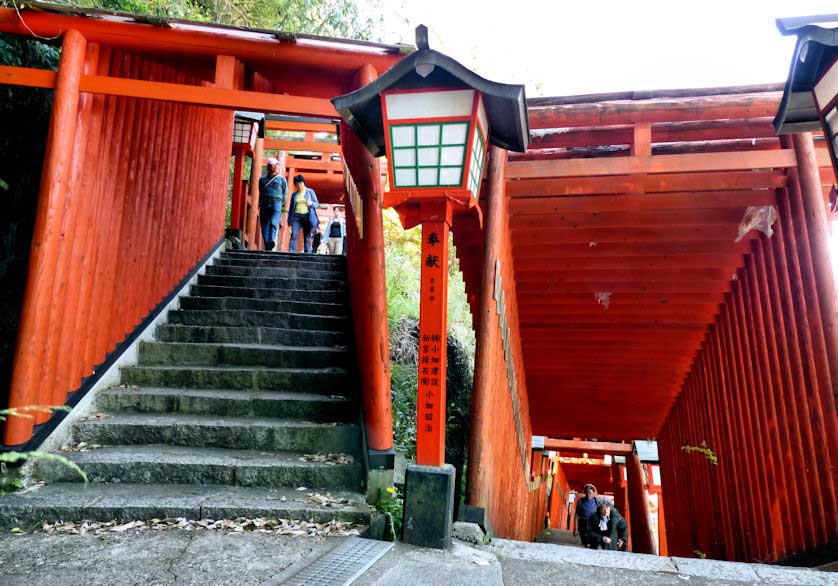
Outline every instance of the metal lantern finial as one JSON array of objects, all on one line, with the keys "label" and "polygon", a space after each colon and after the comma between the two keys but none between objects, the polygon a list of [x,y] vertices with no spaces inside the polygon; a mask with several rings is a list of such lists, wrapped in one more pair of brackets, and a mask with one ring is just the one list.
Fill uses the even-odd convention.
[{"label": "metal lantern finial", "polygon": [[419,51],[424,51],[429,50],[428,29],[425,25],[420,24],[416,27],[415,31],[416,45]]}]

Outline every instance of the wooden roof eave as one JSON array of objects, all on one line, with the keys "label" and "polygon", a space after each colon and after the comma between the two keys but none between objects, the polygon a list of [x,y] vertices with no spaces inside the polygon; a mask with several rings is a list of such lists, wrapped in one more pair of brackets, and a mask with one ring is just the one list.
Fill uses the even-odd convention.
[{"label": "wooden roof eave", "polygon": [[367,63],[381,73],[400,60],[402,52],[386,46],[362,46],[355,42],[343,42],[339,39],[312,39],[306,44],[301,37],[294,41],[278,38],[274,35],[258,31],[245,31],[202,23],[183,23],[168,21],[166,27],[124,19],[106,19],[95,15],[88,16],[40,10],[0,8],[0,32],[30,37],[34,35],[47,38],[59,37],[69,29],[78,30],[89,42],[146,53],[165,54],[175,56],[213,58],[218,55],[229,55],[246,62],[270,63],[275,66],[355,71]]}]

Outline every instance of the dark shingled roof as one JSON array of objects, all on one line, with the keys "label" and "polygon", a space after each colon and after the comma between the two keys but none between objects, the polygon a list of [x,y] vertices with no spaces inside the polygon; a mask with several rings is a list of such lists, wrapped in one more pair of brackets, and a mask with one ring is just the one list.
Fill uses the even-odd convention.
[{"label": "dark shingled roof", "polygon": [[[529,127],[524,86],[492,82],[481,77],[450,57],[428,48],[426,44],[419,43],[420,49],[404,58],[367,86],[331,100],[337,111],[363,141],[370,152],[375,156],[385,155],[385,141],[380,99],[381,92],[390,89],[432,87],[460,87],[467,85],[482,93],[487,117],[491,127],[489,141],[496,146],[515,152],[525,152],[529,142]],[[426,77],[422,77],[415,71],[416,65],[434,65],[433,71]]]},{"label": "dark shingled roof", "polygon": [[[818,113],[811,91],[820,74],[838,55],[838,14],[780,19],[776,20],[779,31],[785,35],[796,35],[798,39],[794,51],[789,76],[786,82],[782,99],[773,123],[778,134],[785,134],[810,131],[817,131],[821,129]],[[820,24],[829,24],[828,28]]]}]

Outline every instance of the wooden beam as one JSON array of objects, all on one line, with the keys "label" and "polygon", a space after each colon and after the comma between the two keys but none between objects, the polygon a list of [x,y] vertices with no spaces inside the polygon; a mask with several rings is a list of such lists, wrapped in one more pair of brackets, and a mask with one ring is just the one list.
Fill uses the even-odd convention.
[{"label": "wooden beam", "polygon": [[[506,167],[507,180],[557,177],[575,177],[621,175],[667,173],[680,173],[726,171],[739,171],[755,169],[782,169],[796,167],[797,162],[792,148],[766,151],[682,154],[678,155],[638,156],[589,159],[575,159],[552,161],[510,161]],[[827,149],[817,149],[818,165],[825,166],[831,163]]]},{"label": "wooden beam", "polygon": [[644,282],[614,281],[603,280],[598,282],[586,281],[525,281],[517,280],[517,289],[519,293],[539,293],[545,295],[564,293],[573,294],[583,293],[590,294],[600,291],[609,291],[613,294],[632,293],[692,293],[715,294],[729,292],[729,281],[679,282],[662,281],[658,282]]},{"label": "wooden beam", "polygon": [[[156,82],[104,76],[92,76],[86,75],[81,78],[81,91],[89,93],[148,99],[152,99],[210,107],[256,111],[260,112],[337,118],[337,113],[328,99],[273,94],[162,82]],[[56,73],[51,71],[0,66],[0,82],[7,84],[47,88],[54,88]]]},{"label": "wooden beam", "polygon": [[511,180],[507,177],[507,192],[514,197],[524,196],[528,197],[549,196],[636,193],[639,189],[646,193],[715,191],[751,189],[775,189],[785,187],[787,179],[783,170],[773,171],[732,171],[716,173],[685,173],[657,174],[649,176],[610,176]]},{"label": "wooden beam", "polygon": [[527,242],[514,242],[513,247],[516,259],[528,257],[573,258],[612,257],[642,257],[666,255],[682,256],[697,254],[738,253],[745,254],[749,248],[749,243],[745,242],[736,243],[728,236],[724,239],[710,239],[702,241],[697,241],[682,239],[664,242],[598,242],[595,247],[586,242],[567,244],[557,248],[547,249],[538,244]]},{"label": "wooden beam", "polygon": [[291,157],[289,156],[286,163],[286,167],[290,169],[294,169],[298,171],[330,171],[342,174],[343,166],[340,161],[325,161]]},{"label": "wooden beam", "polygon": [[51,70],[47,70],[0,65],[0,84],[53,89],[56,82],[56,72]]},{"label": "wooden beam", "polygon": [[[668,143],[651,145],[651,155],[658,156],[680,154],[688,154],[722,152],[735,152],[769,150],[780,150],[780,142],[778,137],[771,138]],[[510,156],[510,161],[549,161],[570,159],[623,157],[631,154],[629,146],[620,145],[604,147],[587,147],[568,149],[552,149],[528,150],[524,153],[516,153]]]},{"label": "wooden beam", "polygon": [[773,116],[776,112],[782,92],[762,92],[757,94],[751,94],[622,101],[561,105],[529,108],[530,128],[539,129],[630,124],[637,122],[678,122],[685,121],[754,118]]},{"label": "wooden beam", "polygon": [[[617,296],[612,296],[610,307],[633,305],[646,306],[653,305],[664,306],[682,304],[687,305],[691,304],[720,303],[723,299],[722,294],[711,296],[694,293],[628,293]],[[529,293],[525,294],[519,292],[518,297],[519,312],[523,307],[533,305],[537,306],[542,305],[548,309],[558,305],[587,304],[597,303],[592,293],[582,294],[566,294],[560,293],[547,296]]]},{"label": "wooden beam", "polygon": [[[652,124],[652,143],[667,143],[745,139],[775,138],[776,134],[772,124],[773,117],[751,119],[717,120]],[[618,145],[630,145],[633,137],[632,125],[616,126],[566,128],[536,134],[531,139],[528,151],[541,149],[587,147]]]},{"label": "wooden beam", "polygon": [[531,228],[535,220],[540,228],[596,228],[658,226],[684,226],[732,223],[738,225],[742,220],[746,207],[732,208],[701,208],[696,201],[696,208],[691,210],[653,210],[593,212],[579,211],[540,215],[537,220],[531,215],[512,215],[510,224],[513,229],[522,228]]},{"label": "wooden beam", "polygon": [[266,130],[298,131],[309,132],[319,132],[333,134],[337,134],[336,127],[334,123],[299,122],[295,121],[273,120],[266,120]]},{"label": "wooden beam", "polygon": [[692,210],[696,208],[741,208],[751,206],[776,205],[776,193],[772,190],[731,190],[725,191],[691,192],[659,194],[617,194],[612,196],[540,197],[529,197],[519,196],[514,198],[511,205],[511,216],[571,213],[585,211],[596,213],[642,210]]},{"label": "wooden beam", "polygon": [[311,116],[336,117],[337,113],[329,100],[325,99],[206,87],[99,76],[84,76],[82,80],[82,91],[93,93],[138,98],[155,99],[211,107],[272,113]]},{"label": "wooden beam", "polygon": [[619,227],[606,229],[581,227],[575,228],[556,228],[530,227],[512,228],[514,238],[526,238],[529,244],[554,245],[570,243],[587,243],[592,247],[596,247],[602,242],[650,242],[671,241],[675,242],[692,241],[735,239],[738,233],[738,223],[731,222],[726,224],[715,224],[672,227],[668,226],[634,227]]},{"label": "wooden beam", "polygon": [[311,141],[299,141],[271,139],[265,139],[265,150],[284,150],[290,152],[298,151],[303,152],[338,153],[342,153],[341,146],[335,143]]},{"label": "wooden beam", "polygon": [[723,268],[730,271],[743,265],[745,260],[738,254],[717,253],[719,254],[709,254],[633,257],[611,257],[603,256],[587,258],[545,257],[532,258],[524,256],[515,259],[515,274],[523,274],[527,272],[562,271],[576,268],[605,270],[624,269],[648,269],[652,270],[674,268]]}]

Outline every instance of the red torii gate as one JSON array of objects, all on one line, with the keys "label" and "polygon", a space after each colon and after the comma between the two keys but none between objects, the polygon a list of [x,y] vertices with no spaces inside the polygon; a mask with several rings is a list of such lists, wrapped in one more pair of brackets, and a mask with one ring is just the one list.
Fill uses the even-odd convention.
[{"label": "red torii gate", "polygon": [[[338,119],[328,99],[358,86],[399,60],[403,47],[311,37],[279,38],[271,32],[173,21],[163,28],[141,18],[98,11],[39,5],[37,10],[0,9],[0,32],[64,40],[58,72],[2,66],[0,72],[1,84],[56,89],[9,403],[11,407],[62,404],[69,394],[88,385],[96,367],[215,245],[224,228],[233,109]],[[364,401],[369,448],[385,454],[392,449],[381,210],[381,175],[352,153],[358,148],[347,133],[342,150],[359,192],[361,209],[347,211],[362,218],[362,231],[349,221],[349,237],[354,253],[348,262],[353,301],[358,359],[365,380]],[[38,412],[35,420],[11,416],[5,427],[5,444],[20,446],[29,440],[34,424],[45,423],[49,416]],[[284,94],[282,87],[293,87],[299,95]]]}]

